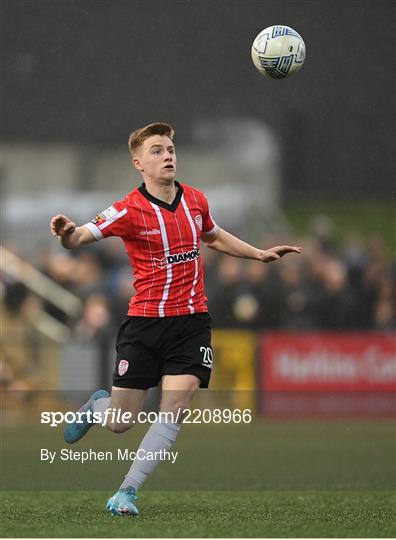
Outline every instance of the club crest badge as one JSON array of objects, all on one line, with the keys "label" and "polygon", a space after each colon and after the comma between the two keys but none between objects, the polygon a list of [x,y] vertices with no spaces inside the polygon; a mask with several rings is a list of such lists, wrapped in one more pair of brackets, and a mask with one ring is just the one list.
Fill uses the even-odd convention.
[{"label": "club crest badge", "polygon": [[195,215],[195,221],[200,231],[201,229],[202,231],[202,217],[199,213],[196,217]]},{"label": "club crest badge", "polygon": [[120,376],[123,376],[127,371],[129,366],[129,362],[128,361],[123,359],[123,360],[120,361],[118,367],[118,372]]}]

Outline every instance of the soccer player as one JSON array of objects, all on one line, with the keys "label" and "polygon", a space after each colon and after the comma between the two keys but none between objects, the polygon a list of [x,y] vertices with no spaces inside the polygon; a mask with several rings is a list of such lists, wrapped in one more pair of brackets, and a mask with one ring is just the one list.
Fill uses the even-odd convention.
[{"label": "soccer player", "polygon": [[[135,504],[137,491],[161,459],[148,460],[144,457],[149,451],[160,457],[176,440],[183,417],[182,411],[188,408],[198,387],[208,387],[212,365],[211,334],[211,320],[207,310],[200,247],[201,240],[212,249],[236,257],[256,260],[263,263],[274,261],[289,253],[300,253],[302,248],[295,246],[276,246],[266,250],[258,249],[244,242],[217,226],[211,215],[207,199],[202,192],[176,180],[176,153],[173,141],[174,129],[166,123],[153,123],[133,132],[128,140],[133,165],[141,174],[144,182],[125,197],[97,215],[91,222],[77,227],[66,215],[55,215],[51,221],[51,230],[65,249],[73,249],[114,235],[122,238],[134,272],[136,295],[130,300],[128,315],[118,331],[116,349],[117,353],[111,396],[104,390],[96,391],[80,411],[104,414],[108,408],[132,413],[132,420],[122,423],[112,422],[112,415],[107,415],[107,427],[114,432],[123,432],[132,427],[142,406],[148,389],[162,383],[161,412],[173,413],[164,421],[159,420],[151,425],[141,443],[135,460],[116,494],[107,502],[107,507],[114,515],[137,515],[138,511]],[[93,423],[86,422],[67,425],[64,439],[69,443],[75,443],[89,430]]]}]

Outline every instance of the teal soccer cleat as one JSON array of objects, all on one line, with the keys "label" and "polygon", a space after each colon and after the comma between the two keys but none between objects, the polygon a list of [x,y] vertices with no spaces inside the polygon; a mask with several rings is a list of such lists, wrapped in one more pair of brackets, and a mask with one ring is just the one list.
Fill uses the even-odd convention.
[{"label": "teal soccer cleat", "polygon": [[137,499],[136,490],[131,486],[124,489],[120,489],[117,493],[110,498],[107,503],[107,509],[114,515],[120,515],[124,516],[131,515],[138,515],[139,511],[133,502]]},{"label": "teal soccer cleat", "polygon": [[[87,421],[85,416],[82,417],[83,422],[75,422],[67,425],[64,429],[64,439],[67,443],[72,444],[76,442],[84,436],[87,432],[94,424]],[[87,403],[86,403],[80,408],[78,412],[86,412],[92,409],[93,402],[99,399],[104,398],[109,398],[110,396],[108,392],[104,390],[98,390],[91,395]]]}]

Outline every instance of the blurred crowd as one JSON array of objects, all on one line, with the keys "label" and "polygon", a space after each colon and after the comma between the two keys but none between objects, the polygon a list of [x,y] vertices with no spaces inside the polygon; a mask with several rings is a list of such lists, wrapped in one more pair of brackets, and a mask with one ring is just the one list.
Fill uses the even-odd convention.
[{"label": "blurred crowd", "polygon": [[[313,237],[301,241],[303,255],[289,255],[272,264],[260,264],[254,261],[243,261],[225,256],[215,259],[210,257],[208,270],[207,289],[211,314],[217,326],[224,327],[241,327],[254,329],[313,330],[387,330],[396,328],[396,306],[395,267],[387,258],[381,238],[375,235],[368,239],[351,232],[344,239],[341,247],[337,249],[327,238]],[[263,248],[286,242],[284,238],[266,238],[262,244]]]},{"label": "blurred crowd", "polygon": [[[300,239],[303,255],[291,254],[274,263],[264,264],[254,261],[247,261],[219,254],[208,248],[202,249],[205,271],[205,281],[209,307],[214,327],[230,328],[304,330],[387,330],[396,328],[395,287],[395,264],[390,259],[380,236],[374,234],[366,238],[354,232],[348,233],[336,246],[331,237],[319,227],[308,238]],[[58,320],[73,328],[77,335],[88,337],[101,335],[103,339],[114,334],[127,311],[129,298],[133,293],[131,270],[120,239],[110,239],[74,252],[61,250],[54,244],[45,245],[37,253],[34,265],[56,282],[82,299],[84,307],[81,316],[72,321],[61,311],[49,302],[42,303],[44,310]],[[14,313],[24,310],[31,299],[31,293],[22,285],[4,276],[3,298],[8,309]],[[260,243],[263,249],[279,244],[290,242],[290,238],[265,236]],[[293,237],[293,244],[300,243]]]},{"label": "blurred crowd", "polygon": [[[235,328],[255,330],[324,330],[359,331],[372,330],[387,331],[396,329],[396,267],[379,235],[364,236],[352,232],[345,235],[341,242],[334,243],[327,227],[318,226],[307,238],[265,236],[259,244],[263,249],[276,245],[290,243],[303,245],[303,254],[289,254],[278,261],[267,264],[225,256],[206,247],[202,248],[208,304],[214,328]],[[11,244],[5,247],[20,257],[20,272],[26,272],[26,261],[62,287],[75,295],[79,306],[75,316],[67,315],[52,302],[52,296],[42,299],[8,272],[1,274],[0,293],[4,310],[2,317],[3,348],[0,357],[0,387],[26,389],[19,395],[26,401],[30,388],[39,387],[42,381],[57,383],[54,340],[43,340],[44,326],[48,335],[60,329],[67,334],[60,341],[69,342],[68,335],[72,334],[74,343],[88,343],[98,361],[101,384],[107,385],[109,358],[112,358],[118,328],[127,312],[129,299],[133,293],[133,277],[121,240],[113,238],[75,251],[65,251],[52,240],[38,248],[33,257],[27,258]]]}]

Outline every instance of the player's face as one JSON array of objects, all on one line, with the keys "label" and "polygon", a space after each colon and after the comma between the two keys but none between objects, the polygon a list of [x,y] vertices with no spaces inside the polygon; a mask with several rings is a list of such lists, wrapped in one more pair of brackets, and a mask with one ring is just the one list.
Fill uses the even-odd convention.
[{"label": "player's face", "polygon": [[137,154],[133,159],[134,166],[146,177],[156,180],[166,180],[171,181],[175,178],[176,172],[176,157],[175,148],[172,141],[167,136],[155,135],[145,140],[138,150]]}]

